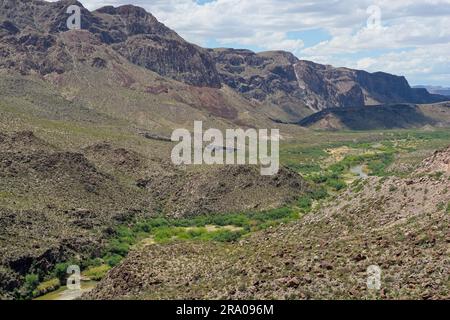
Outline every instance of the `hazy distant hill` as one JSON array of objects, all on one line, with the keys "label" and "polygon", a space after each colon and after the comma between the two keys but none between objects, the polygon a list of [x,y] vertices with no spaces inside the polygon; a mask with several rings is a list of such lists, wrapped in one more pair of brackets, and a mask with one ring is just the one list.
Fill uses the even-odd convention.
[{"label": "hazy distant hill", "polygon": [[400,128],[419,128],[426,125],[446,127],[450,125],[450,103],[440,103],[442,104],[424,105],[400,104],[361,107],[353,108],[331,108],[323,110],[301,120],[298,124],[309,128],[331,130],[340,130],[344,129],[357,130],[389,129]]},{"label": "hazy distant hill", "polygon": [[414,88],[423,88],[427,90],[429,92],[433,94],[437,94],[445,96],[450,97],[450,88],[447,87],[437,86],[417,85],[419,86],[414,86]]}]

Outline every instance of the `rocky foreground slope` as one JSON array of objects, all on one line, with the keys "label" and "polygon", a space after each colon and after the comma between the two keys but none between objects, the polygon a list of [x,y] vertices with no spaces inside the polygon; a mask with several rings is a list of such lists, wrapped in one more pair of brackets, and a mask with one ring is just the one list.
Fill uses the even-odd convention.
[{"label": "rocky foreground slope", "polygon": [[[450,207],[450,148],[438,152],[424,162],[410,178],[380,178],[372,177],[355,185],[315,212],[311,213],[298,222],[255,234],[233,245],[202,243],[175,243],[163,246],[155,245],[134,252],[121,264],[112,270],[96,289],[87,295],[85,299],[254,299],[364,299],[369,298],[392,299],[450,299],[449,279]],[[382,269],[381,290],[368,290],[367,285],[367,268],[373,264]]]},{"label": "rocky foreground slope", "polygon": [[174,217],[182,217],[210,213],[225,213],[250,210],[258,211],[281,206],[296,199],[308,187],[299,175],[285,168],[281,169],[278,175],[267,177],[260,176],[259,167],[233,166],[204,167],[200,171],[195,168],[179,168],[158,158],[151,158],[133,150],[115,146],[108,143],[96,143],[74,151],[68,151],[53,146],[30,132],[0,133],[0,298],[12,298],[23,283],[25,275],[32,273],[44,275],[53,270],[55,264],[69,260],[76,256],[82,260],[100,255],[110,228],[135,219],[161,214]]}]

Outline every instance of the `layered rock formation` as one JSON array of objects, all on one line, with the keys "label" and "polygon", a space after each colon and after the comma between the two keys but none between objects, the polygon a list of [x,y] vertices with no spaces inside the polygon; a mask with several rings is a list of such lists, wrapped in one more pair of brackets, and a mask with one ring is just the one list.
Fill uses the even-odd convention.
[{"label": "layered rock formation", "polygon": [[380,72],[373,73],[345,68],[337,68],[327,65],[322,65],[307,61],[301,61],[295,65],[295,69],[300,87],[305,90],[306,102],[308,106],[317,111],[328,108],[339,107],[357,107],[371,105],[377,105],[391,103],[431,103],[446,100],[445,97],[430,94],[427,90],[416,88],[411,88],[406,79],[403,77]]}]

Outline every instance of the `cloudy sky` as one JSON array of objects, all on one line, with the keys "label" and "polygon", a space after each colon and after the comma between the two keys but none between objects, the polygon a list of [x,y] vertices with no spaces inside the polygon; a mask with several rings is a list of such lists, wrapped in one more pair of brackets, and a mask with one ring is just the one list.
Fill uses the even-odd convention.
[{"label": "cloudy sky", "polygon": [[450,86],[450,0],[242,0],[80,0],[86,8],[93,9],[106,5],[134,4],[144,7],[166,25],[176,31],[187,40],[208,47],[228,47],[247,48],[257,51],[280,49],[290,51],[300,58],[333,65],[364,69],[371,71],[384,71],[406,76],[412,85],[426,84]]}]

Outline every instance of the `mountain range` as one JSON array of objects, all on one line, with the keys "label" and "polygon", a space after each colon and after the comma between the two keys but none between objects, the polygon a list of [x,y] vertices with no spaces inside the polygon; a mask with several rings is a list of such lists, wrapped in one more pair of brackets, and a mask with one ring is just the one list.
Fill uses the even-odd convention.
[{"label": "mountain range", "polygon": [[[117,7],[107,6],[91,12],[82,8],[81,31],[68,31],[66,23],[68,15],[64,13],[68,6],[73,4],[83,7],[80,2],[67,0],[50,3],[38,0],[24,1],[2,0],[0,18],[0,35],[2,39],[0,50],[0,67],[26,74],[36,74],[47,79],[63,78],[78,69],[79,64],[91,69],[106,69],[115,78],[121,78],[121,87],[131,87],[137,83],[133,72],[124,70],[139,68],[149,70],[168,81],[175,80],[203,103],[196,104],[224,118],[236,118],[237,109],[223,101],[219,108],[208,103],[212,96],[222,96],[226,101],[232,95],[244,98],[246,104],[254,104],[263,117],[283,121],[299,121],[312,114],[328,108],[360,107],[384,104],[407,103],[417,104],[447,101],[446,97],[430,93],[424,88],[411,88],[405,78],[380,72],[373,73],[345,68],[337,68],[302,60],[287,52],[277,51],[256,53],[246,50],[224,49],[205,49],[186,41],[173,31],[162,24],[152,15],[141,8],[129,5]],[[154,95],[165,95],[171,91],[168,85],[147,83],[147,93]],[[234,92],[223,93],[227,88]]]},{"label": "mountain range", "polygon": [[[78,1],[0,0],[0,299],[29,298],[35,294],[29,290],[30,274],[46,280],[60,263],[76,258],[83,262],[103,259],[112,239],[138,220],[166,218],[181,221],[211,214],[264,213],[283,222],[280,227],[263,220],[266,230],[244,239],[241,244],[170,244],[170,251],[160,244],[147,252],[136,251],[117,268],[113,269],[90,297],[97,298],[127,298],[131,296],[158,298],[321,298],[331,296],[326,286],[348,274],[347,262],[362,271],[362,263],[379,257],[386,266],[392,265],[393,288],[385,297],[423,297],[423,291],[405,293],[399,288],[404,281],[420,282],[419,277],[409,278],[407,270],[419,269],[428,274],[423,283],[432,292],[426,297],[437,298],[448,297],[448,290],[439,290],[440,276],[445,266],[443,261],[448,215],[444,213],[448,180],[448,149],[428,159],[430,167],[424,172],[414,171],[414,179],[386,179],[374,177],[338,196],[339,178],[329,177],[340,206],[332,202],[304,221],[284,225],[288,217],[270,211],[287,206],[316,191],[316,184],[297,173],[301,162],[289,167],[282,166],[276,176],[263,177],[256,166],[176,166],[169,160],[173,144],[170,138],[174,129],[192,129],[194,121],[203,121],[203,128],[280,128],[283,157],[293,161],[298,154],[323,157],[329,153],[319,148],[319,142],[328,141],[327,130],[355,130],[424,128],[429,131],[450,126],[450,106],[448,97],[410,86],[405,78],[381,72],[372,73],[320,64],[300,59],[285,51],[253,52],[249,50],[225,48],[203,48],[187,41],[143,9],[132,5],[103,7],[91,12]],[[346,284],[338,283],[335,298],[368,297],[356,279]],[[68,30],[66,10],[71,4],[81,7],[81,30]],[[417,195],[427,203],[427,215],[420,215],[409,200]],[[368,155],[381,168],[392,154],[381,160],[375,157],[393,147],[389,144]],[[356,132],[345,136],[334,136],[326,148],[353,141]],[[159,267],[179,256],[187,260],[168,269]],[[404,257],[407,268],[397,275],[402,266],[392,262],[393,257]],[[202,278],[209,279],[195,294],[189,289]],[[403,150],[411,150],[418,142],[408,135]],[[369,132],[363,148],[370,148],[378,140]],[[356,251],[373,245],[380,250],[371,255]],[[127,254],[120,243],[111,250],[115,256]],[[285,141],[295,145],[299,140],[308,144],[292,151]],[[141,273],[147,268],[165,269],[168,273]],[[393,208],[378,216],[384,201]],[[437,261],[436,267],[425,269],[423,261]],[[409,239],[420,246],[419,251],[409,250]],[[338,269],[330,266],[329,260],[336,258],[341,265]],[[391,226],[400,224],[405,232],[398,235]],[[347,236],[355,223],[360,224],[352,237]],[[439,228],[426,230],[435,221],[440,221]],[[316,158],[307,158],[309,167],[314,167]],[[308,289],[306,293],[297,292],[301,283]],[[262,258],[275,262],[262,267]],[[149,292],[156,288],[163,290],[152,296]],[[435,136],[439,139],[447,136],[439,131]],[[171,274],[180,271],[176,279],[169,279]],[[372,197],[375,187],[383,191]],[[416,253],[421,257],[419,264],[413,258]],[[257,229],[252,220],[247,229]],[[322,249],[329,246],[337,249],[333,252]],[[148,255],[159,257],[148,263]],[[242,289],[235,279],[242,280]],[[168,285],[161,289],[162,280]],[[196,264],[200,255],[202,264]]]}]

